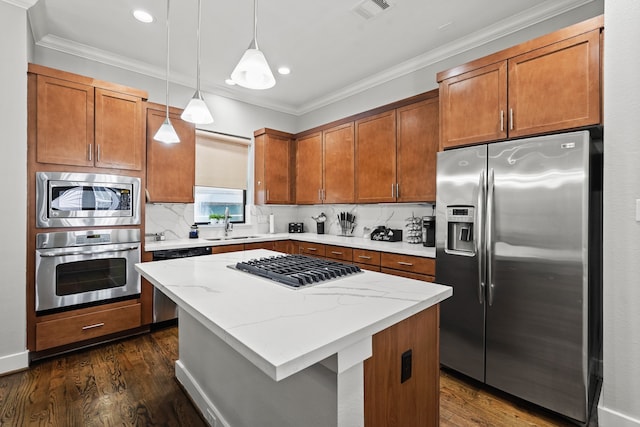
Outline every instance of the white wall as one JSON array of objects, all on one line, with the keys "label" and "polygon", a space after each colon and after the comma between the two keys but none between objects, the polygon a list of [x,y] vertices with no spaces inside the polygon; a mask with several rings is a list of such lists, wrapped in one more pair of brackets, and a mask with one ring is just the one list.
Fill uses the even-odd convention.
[{"label": "white wall", "polygon": [[604,373],[603,387],[599,407],[599,418],[601,427],[640,427],[640,307],[640,223],[635,220],[636,201],[640,196],[640,56],[638,49],[640,38],[640,2],[636,0],[606,0],[605,5],[604,95],[605,127],[604,187]]},{"label": "white wall", "polygon": [[5,186],[3,190],[3,202],[0,216],[2,225],[2,244],[0,250],[0,374],[26,367],[28,362],[26,347],[26,222],[27,102],[27,29],[26,10],[0,0],[0,26],[2,33],[0,40],[0,52],[2,59],[0,70],[0,124],[2,128],[2,137],[0,141],[0,168]]}]

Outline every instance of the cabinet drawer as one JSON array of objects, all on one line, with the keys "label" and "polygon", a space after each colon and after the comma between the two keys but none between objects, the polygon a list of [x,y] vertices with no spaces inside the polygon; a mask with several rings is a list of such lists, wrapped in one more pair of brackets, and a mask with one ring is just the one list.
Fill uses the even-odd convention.
[{"label": "cabinet drawer", "polygon": [[109,334],[127,330],[141,326],[141,303],[78,315],[41,322],[36,324],[36,351],[42,350],[98,337]]},{"label": "cabinet drawer", "polygon": [[435,282],[435,277],[431,275],[426,275],[418,273],[408,272],[410,271],[397,270],[383,267],[380,271],[383,273],[389,274],[402,277],[429,282]]},{"label": "cabinet drawer", "polygon": [[377,251],[358,249],[353,249],[353,262],[377,266],[381,265],[380,264],[381,254]]},{"label": "cabinet drawer", "polygon": [[414,256],[386,253],[382,253],[381,258],[381,265],[383,268],[387,268],[434,276],[435,276],[435,259]]},{"label": "cabinet drawer", "polygon": [[353,260],[353,249],[339,246],[326,245],[325,250],[325,257],[350,262]]},{"label": "cabinet drawer", "polygon": [[245,243],[244,245],[244,249],[246,250],[261,249],[274,250],[275,246],[274,242],[273,241],[269,241],[267,242],[261,242]]},{"label": "cabinet drawer", "polygon": [[244,244],[233,244],[229,245],[213,246],[211,252],[213,254],[217,254],[233,252],[240,252],[244,250],[245,248]]},{"label": "cabinet drawer", "polygon": [[321,257],[325,257],[325,253],[326,253],[324,244],[318,244],[306,242],[298,242],[298,253],[300,254]]},{"label": "cabinet drawer", "polygon": [[360,268],[360,269],[365,270],[379,272],[381,271],[381,269],[379,265],[373,265],[356,262],[354,262],[352,263]]}]

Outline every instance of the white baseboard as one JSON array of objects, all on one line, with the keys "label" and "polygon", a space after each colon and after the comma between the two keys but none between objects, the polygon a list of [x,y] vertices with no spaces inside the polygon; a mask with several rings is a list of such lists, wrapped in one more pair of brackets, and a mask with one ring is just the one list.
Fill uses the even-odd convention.
[{"label": "white baseboard", "polygon": [[640,419],[637,419],[616,411],[599,405],[598,410],[598,423],[600,427],[640,427]]},{"label": "white baseboard", "polygon": [[[212,427],[230,427],[230,426],[216,407],[204,393],[199,385],[179,359],[175,363],[175,374],[176,378],[184,388],[191,399],[201,412],[208,424]],[[215,417],[213,420],[211,416],[212,413]]]},{"label": "white baseboard", "polygon": [[25,369],[29,367],[29,362],[28,351],[12,354],[0,357],[0,375],[9,374],[9,373]]}]

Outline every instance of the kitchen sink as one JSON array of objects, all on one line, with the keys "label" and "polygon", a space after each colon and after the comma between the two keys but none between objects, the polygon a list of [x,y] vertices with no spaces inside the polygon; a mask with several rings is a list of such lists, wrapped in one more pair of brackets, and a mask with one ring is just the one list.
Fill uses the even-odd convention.
[{"label": "kitchen sink", "polygon": [[208,238],[204,240],[213,241],[232,240],[234,240],[255,238],[261,237],[259,236],[255,236],[251,235],[253,236],[234,236],[224,237]]}]

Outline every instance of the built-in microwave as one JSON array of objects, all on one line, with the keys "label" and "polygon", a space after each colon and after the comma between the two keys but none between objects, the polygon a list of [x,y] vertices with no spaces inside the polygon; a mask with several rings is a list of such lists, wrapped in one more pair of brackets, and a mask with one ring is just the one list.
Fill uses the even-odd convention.
[{"label": "built-in microwave", "polygon": [[140,179],[136,177],[101,174],[57,172],[36,172],[36,226],[40,228],[61,227],[81,227],[111,225],[140,225]]}]

